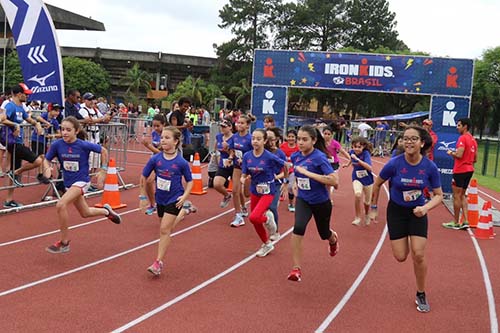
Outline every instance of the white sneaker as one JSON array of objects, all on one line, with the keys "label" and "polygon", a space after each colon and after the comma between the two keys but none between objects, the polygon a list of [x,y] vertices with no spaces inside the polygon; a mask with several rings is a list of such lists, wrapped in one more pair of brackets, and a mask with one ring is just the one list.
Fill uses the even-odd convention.
[{"label": "white sneaker", "polygon": [[240,214],[236,214],[235,219],[231,222],[230,226],[233,227],[237,227],[244,226],[245,224],[245,222],[243,218]]},{"label": "white sneaker", "polygon": [[360,225],[361,221],[361,219],[359,218],[355,218],[352,222],[353,225],[358,226]]},{"label": "white sneaker", "polygon": [[280,234],[281,233],[277,232],[273,234],[269,237],[271,241],[274,241],[272,242],[279,240],[280,238]]},{"label": "white sneaker", "polygon": [[369,216],[367,216],[369,215],[365,216],[365,225],[368,226],[370,225],[371,220]]},{"label": "white sneaker", "polygon": [[226,208],[229,204],[232,198],[232,194],[228,194],[228,196],[225,196],[223,199],[220,204],[220,208]]},{"label": "white sneaker", "polygon": [[264,257],[268,255],[273,249],[274,251],[274,245],[270,242],[266,244],[263,244],[259,250],[257,251],[256,256],[259,257]]},{"label": "white sneaker", "polygon": [[288,206],[288,211],[291,212],[295,212],[295,206],[290,204]]},{"label": "white sneaker", "polygon": [[276,222],[275,224],[274,214],[269,210],[268,209],[265,213],[265,215],[267,218],[267,220],[264,225],[265,226],[267,230],[269,235],[272,235],[276,233],[277,229]]}]

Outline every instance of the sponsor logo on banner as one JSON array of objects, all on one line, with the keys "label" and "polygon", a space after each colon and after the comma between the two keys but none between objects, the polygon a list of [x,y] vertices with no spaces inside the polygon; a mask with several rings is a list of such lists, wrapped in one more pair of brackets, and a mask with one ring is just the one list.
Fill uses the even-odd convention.
[{"label": "sponsor logo on banner", "polygon": [[453,149],[453,147],[448,147],[452,144],[456,142],[457,141],[451,141],[447,142],[443,141],[440,141],[439,144],[440,144],[437,150],[447,151],[451,149]]},{"label": "sponsor logo on banner", "polygon": [[33,81],[39,84],[38,86],[32,86],[31,89],[33,93],[50,92],[55,91],[59,91],[59,89],[57,85],[51,85],[47,86],[46,84],[46,80],[55,74],[55,71],[53,71],[48,74],[44,76],[38,78],[38,74],[28,79],[28,81]]},{"label": "sponsor logo on banner", "polygon": [[337,75],[333,79],[334,84],[338,85],[342,84],[347,85],[376,86],[382,86],[378,79],[379,78],[387,78],[394,77],[392,66],[369,65],[367,58],[361,58],[361,64],[326,63],[324,73],[331,75]]},{"label": "sponsor logo on banner", "polygon": [[438,168],[438,170],[441,174],[452,175],[453,173],[453,169],[445,168]]}]

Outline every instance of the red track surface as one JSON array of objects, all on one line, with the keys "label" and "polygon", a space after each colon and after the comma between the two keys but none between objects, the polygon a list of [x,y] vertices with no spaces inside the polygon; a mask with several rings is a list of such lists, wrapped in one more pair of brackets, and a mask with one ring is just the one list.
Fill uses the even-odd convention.
[{"label": "red track surface", "polygon": [[[165,261],[165,271],[160,278],[154,278],[145,270],[155,257],[159,230],[157,216],[149,217],[136,210],[138,189],[121,191],[122,202],[128,203],[122,225],[117,226],[106,220],[71,230],[72,248],[69,254],[55,255],[43,251],[45,247],[58,239],[58,233],[6,245],[7,242],[56,230],[55,207],[49,207],[1,216],[0,251],[0,326],[3,332],[45,332],[59,330],[71,332],[108,332],[127,324],[169,302],[162,310],[131,327],[130,332],[168,331],[176,332],[314,332],[345,296],[366,265],[384,231],[385,222],[361,228],[351,226],[354,211],[349,169],[341,171],[341,188],[336,192],[332,223],[340,238],[340,252],[334,259],[328,256],[326,243],[320,240],[313,222],[309,226],[305,239],[303,279],[300,283],[286,281],[291,265],[290,234],[282,238],[272,253],[264,258],[248,258],[259,248],[260,242],[251,224],[235,229],[228,227],[234,213],[218,207],[220,196],[210,189],[207,195],[190,198],[199,209],[198,213],[188,216],[178,227],[177,232],[192,226],[190,230],[175,235]],[[329,332],[404,331],[452,332],[462,331],[492,332],[486,289],[478,257],[468,232],[444,230],[439,224],[450,219],[450,214],[443,205],[431,212],[427,254],[429,265],[427,294],[432,310],[426,314],[417,313],[414,302],[415,284],[411,259],[401,264],[393,259],[388,238],[384,238],[381,250],[357,288],[325,330]],[[500,307],[500,263],[498,259],[499,239],[491,241],[478,241],[489,272],[497,314]],[[146,161],[147,155],[131,155],[126,171],[122,175],[126,181],[136,183],[140,171],[139,162]],[[280,208],[280,229],[283,234],[293,226],[293,216],[283,203]],[[189,295],[180,296],[239,263],[239,267]],[[151,242],[147,246],[97,264],[95,262]],[[71,212],[72,225],[93,221]],[[383,193],[379,205],[384,207],[388,197]],[[375,163],[375,171],[380,171],[380,164]],[[99,202],[99,198],[92,198],[89,203]],[[384,221],[385,213],[382,209],[380,220]],[[32,191],[23,195],[38,195]]]}]

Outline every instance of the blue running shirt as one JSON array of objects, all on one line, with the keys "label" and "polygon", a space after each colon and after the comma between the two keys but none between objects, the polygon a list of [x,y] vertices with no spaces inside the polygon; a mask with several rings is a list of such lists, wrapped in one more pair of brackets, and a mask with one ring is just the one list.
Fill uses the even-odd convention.
[{"label": "blue running shirt", "polygon": [[243,154],[242,173],[251,176],[251,182],[250,189],[251,193],[255,195],[274,194],[276,190],[275,179],[276,170],[281,170],[285,163],[285,160],[281,159],[272,153],[266,150],[264,150],[261,156],[257,157],[254,154],[253,150]]},{"label": "blue running shirt", "polygon": [[[352,172],[352,181],[357,180],[361,182],[363,186],[367,186],[373,184],[374,182],[373,174],[362,166],[356,161],[352,160],[353,171]],[[364,149],[360,155],[356,155],[359,159],[371,165],[372,165],[370,152]],[[349,151],[349,155],[355,154],[354,150]]]},{"label": "blue running shirt", "polygon": [[251,133],[246,133],[248,134],[242,137],[239,133],[235,133],[227,142],[230,149],[234,150],[235,154],[235,158],[232,164],[236,166],[241,166],[239,159],[242,159],[244,154],[249,151],[253,150],[251,143]]}]

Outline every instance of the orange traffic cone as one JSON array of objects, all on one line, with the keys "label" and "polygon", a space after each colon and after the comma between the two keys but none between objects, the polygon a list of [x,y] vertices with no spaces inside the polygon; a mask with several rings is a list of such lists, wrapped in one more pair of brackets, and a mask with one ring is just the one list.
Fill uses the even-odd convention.
[{"label": "orange traffic cone", "polygon": [[488,210],[487,211],[488,217],[489,231],[490,239],[494,239],[494,236],[496,236],[496,234],[494,231],[493,219],[492,214],[492,205],[490,201],[487,202],[488,206]]},{"label": "orange traffic cone", "polygon": [[469,186],[468,191],[467,199],[468,205],[468,212],[467,217],[469,226],[474,228],[477,226],[479,219],[479,203],[478,198],[477,179],[472,179]]},{"label": "orange traffic cone", "polygon": [[193,187],[191,191],[191,194],[200,195],[206,194],[208,192],[207,191],[203,189],[202,178],[201,168],[200,161],[199,153],[195,153],[194,160],[192,165],[192,169]]},{"label": "orange traffic cone", "polygon": [[232,192],[233,188],[233,186],[232,177],[229,177],[229,182],[228,186],[226,190],[228,191],[226,192]]},{"label": "orange traffic cone", "polygon": [[481,211],[478,224],[477,223],[477,227],[474,232],[474,236],[478,239],[491,239],[490,236],[488,214],[487,209],[488,211],[488,206],[487,202],[485,202]]},{"label": "orange traffic cone", "polygon": [[120,194],[118,184],[118,179],[116,165],[115,161],[112,157],[109,162],[107,173],[104,186],[104,190],[102,198],[101,203],[94,205],[97,207],[102,208],[105,204],[109,204],[113,209],[117,209],[122,208],[128,205],[121,203],[120,198]]}]

